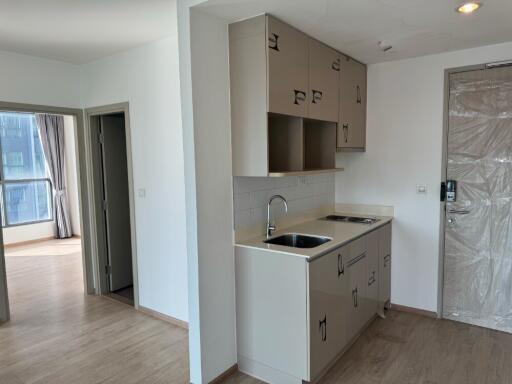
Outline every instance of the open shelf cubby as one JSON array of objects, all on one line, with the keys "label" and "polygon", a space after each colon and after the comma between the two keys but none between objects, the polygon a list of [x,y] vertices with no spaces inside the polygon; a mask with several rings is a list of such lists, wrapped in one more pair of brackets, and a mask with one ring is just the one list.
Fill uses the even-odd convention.
[{"label": "open shelf cubby", "polygon": [[285,172],[302,171],[304,166],[304,157],[303,122],[302,118],[275,114],[269,114],[268,119],[268,139],[269,161],[269,172]]},{"label": "open shelf cubby", "polygon": [[335,168],[336,140],[337,123],[268,113],[268,142],[269,176],[279,176],[324,172],[342,170]]},{"label": "open shelf cubby", "polygon": [[303,119],[304,141],[304,170],[332,169],[335,168],[336,140],[337,123],[307,119]]}]

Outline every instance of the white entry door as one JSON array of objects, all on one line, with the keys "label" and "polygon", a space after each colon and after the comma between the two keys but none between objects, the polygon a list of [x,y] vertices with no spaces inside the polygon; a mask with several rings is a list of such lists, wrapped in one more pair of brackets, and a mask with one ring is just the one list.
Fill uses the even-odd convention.
[{"label": "white entry door", "polygon": [[449,119],[447,166],[447,179],[457,181],[456,200],[446,204],[443,317],[503,331],[512,332],[512,67],[497,68],[450,74]]},{"label": "white entry door", "polygon": [[127,164],[125,121],[123,114],[101,116],[101,124],[104,192],[105,206],[105,216],[108,260],[110,267],[109,275],[110,291],[115,291],[133,285],[132,255],[130,217],[129,188]]}]

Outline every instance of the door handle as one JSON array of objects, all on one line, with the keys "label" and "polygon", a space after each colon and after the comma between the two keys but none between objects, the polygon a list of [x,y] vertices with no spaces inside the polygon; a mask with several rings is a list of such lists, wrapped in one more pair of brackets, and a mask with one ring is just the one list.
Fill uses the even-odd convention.
[{"label": "door handle", "polygon": [[359,84],[356,88],[357,92],[356,93],[356,102],[357,104],[361,104],[362,100],[361,99],[360,87]]},{"label": "door handle", "polygon": [[348,143],[348,133],[349,125],[347,124],[343,124],[344,139],[345,143]]},{"label": "door handle", "polygon": [[454,214],[466,215],[470,213],[470,211],[468,210],[461,210],[455,209],[451,209],[450,208],[449,213]]}]

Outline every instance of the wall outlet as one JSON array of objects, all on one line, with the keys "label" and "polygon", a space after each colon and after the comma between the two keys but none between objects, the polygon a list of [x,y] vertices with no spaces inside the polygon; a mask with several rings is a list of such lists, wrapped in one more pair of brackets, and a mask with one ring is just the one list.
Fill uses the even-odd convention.
[{"label": "wall outlet", "polygon": [[138,188],[138,194],[139,198],[145,198],[146,196],[146,190],[144,188],[140,188],[139,190]]}]

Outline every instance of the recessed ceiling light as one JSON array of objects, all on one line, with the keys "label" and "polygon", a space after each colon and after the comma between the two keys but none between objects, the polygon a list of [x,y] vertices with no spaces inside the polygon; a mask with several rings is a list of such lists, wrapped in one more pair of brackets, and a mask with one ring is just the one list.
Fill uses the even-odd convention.
[{"label": "recessed ceiling light", "polygon": [[470,1],[471,2],[466,2],[462,4],[456,9],[457,11],[458,12],[464,14],[469,14],[474,12],[479,9],[482,5],[482,4],[478,2]]}]

